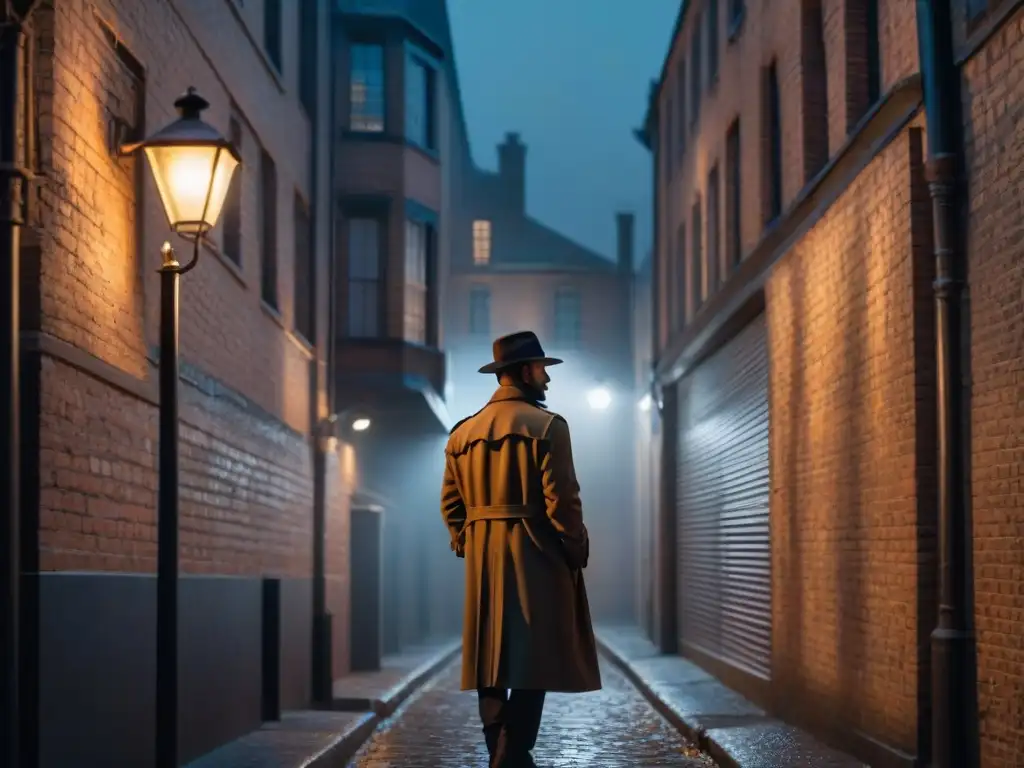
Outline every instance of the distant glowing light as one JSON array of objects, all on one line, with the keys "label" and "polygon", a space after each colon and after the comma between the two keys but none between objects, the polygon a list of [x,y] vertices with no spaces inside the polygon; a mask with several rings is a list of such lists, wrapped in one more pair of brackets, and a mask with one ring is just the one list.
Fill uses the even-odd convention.
[{"label": "distant glowing light", "polygon": [[371,420],[368,418],[359,418],[354,420],[352,424],[352,429],[357,432],[361,432],[365,431],[370,428],[371,424]]},{"label": "distant glowing light", "polygon": [[598,387],[591,390],[587,395],[587,399],[590,407],[596,410],[606,410],[610,405],[612,400],[612,396],[609,390],[604,387]]},{"label": "distant glowing light", "polygon": [[638,404],[641,411],[646,412],[650,411],[652,404],[652,399],[650,394],[645,394],[640,400]]}]

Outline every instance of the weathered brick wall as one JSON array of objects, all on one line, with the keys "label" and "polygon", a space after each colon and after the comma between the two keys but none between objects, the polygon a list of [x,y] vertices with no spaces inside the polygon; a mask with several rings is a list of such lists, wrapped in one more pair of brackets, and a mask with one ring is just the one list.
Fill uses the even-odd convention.
[{"label": "weathered brick wall", "polygon": [[851,728],[912,754],[916,752],[919,674],[919,564],[926,561],[930,545],[919,537],[923,501],[919,497],[920,472],[929,473],[935,459],[920,467],[917,457],[923,419],[934,419],[928,383],[919,370],[929,362],[920,354],[921,334],[931,334],[927,321],[916,325],[915,312],[927,315],[930,296],[928,199],[922,180],[922,132],[916,128],[903,132],[860,174],[825,215],[776,266],[766,288],[771,361],[770,397],[773,564],[773,696],[801,717],[830,714]]},{"label": "weathered brick wall", "polygon": [[[708,175],[715,162],[719,165],[722,195],[724,190],[726,132],[734,119],[739,118],[742,168],[741,203],[741,237],[743,254],[749,253],[763,236],[763,154],[766,150],[762,118],[763,86],[762,67],[776,61],[782,101],[783,211],[787,209],[804,187],[804,124],[802,110],[804,75],[801,65],[802,0],[774,1],[770,3],[748,1],[741,29],[733,41],[726,42],[726,3],[717,3],[721,17],[720,68],[717,83],[703,91],[699,122],[688,132],[685,154],[674,163],[670,177],[659,176],[659,238],[655,284],[661,298],[656,327],[669,328],[673,309],[666,300],[671,296],[669,261],[679,259],[675,233],[680,222],[687,223],[687,239],[692,239],[689,217],[694,200],[705,197]],[[847,18],[862,0],[821,0],[824,28],[830,151],[833,155],[847,137],[848,66],[862,66],[862,62],[848,60]],[[901,0],[879,0],[879,23],[883,93],[895,83],[918,70],[914,3]],[[679,55],[688,55],[694,20],[706,3],[690,1],[680,41],[672,52],[659,105],[663,115],[671,99],[673,112],[679,92],[675,84]],[[692,278],[689,258],[684,266],[687,282]],[[676,114],[672,119],[673,143],[678,129]],[[853,37],[864,32],[851,29]],[[663,349],[668,339],[661,335]],[[723,228],[725,208],[722,201]]]},{"label": "weathered brick wall", "polygon": [[1024,163],[1020,124],[1024,113],[1024,88],[1020,61],[1024,53],[1024,11],[1019,11],[965,64],[963,82],[968,178],[970,193],[968,243],[970,294],[970,340],[972,503],[975,610],[982,765],[986,768],[1024,767],[1024,516],[1022,512],[1021,472],[1024,465],[1024,409],[1024,357],[1020,343],[1024,335],[1024,273],[1021,266],[1024,249],[1020,236],[1020,169]]},{"label": "weathered brick wall", "polygon": [[[138,160],[111,158],[106,145],[108,119],[115,115],[136,126],[135,99],[144,105],[146,132],[174,119],[173,100],[192,84],[212,103],[205,118],[227,135],[231,104],[245,119],[241,266],[237,267],[207,247],[196,270],[181,279],[181,349],[184,362],[198,370],[197,382],[182,384],[182,556],[185,569],[204,572],[308,575],[310,567],[310,455],[307,441],[311,350],[292,333],[292,199],[297,188],[308,197],[309,122],[297,104],[297,6],[286,5],[284,77],[275,75],[226,3],[144,0],[52,0],[41,4],[33,18],[40,47],[35,83],[42,173],[31,225],[40,248],[37,328],[43,334],[91,355],[90,374],[45,356],[41,378],[41,540],[43,568],[56,569],[152,570],[155,556],[156,411],[150,396],[156,368],[148,357],[157,340],[159,244],[171,239],[185,260],[189,248],[169,233],[148,168],[137,170],[143,180],[141,198],[134,187]],[[279,313],[260,303],[257,138],[276,160],[278,176]],[[126,373],[133,385],[117,388],[108,381]]]}]

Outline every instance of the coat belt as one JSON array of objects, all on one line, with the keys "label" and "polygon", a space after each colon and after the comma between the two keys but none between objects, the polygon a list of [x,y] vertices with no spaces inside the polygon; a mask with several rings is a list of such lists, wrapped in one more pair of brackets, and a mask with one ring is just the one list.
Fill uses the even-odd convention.
[{"label": "coat belt", "polygon": [[544,514],[543,508],[538,505],[496,505],[494,506],[476,506],[467,508],[467,515],[466,524],[482,520],[505,520],[528,519]]}]

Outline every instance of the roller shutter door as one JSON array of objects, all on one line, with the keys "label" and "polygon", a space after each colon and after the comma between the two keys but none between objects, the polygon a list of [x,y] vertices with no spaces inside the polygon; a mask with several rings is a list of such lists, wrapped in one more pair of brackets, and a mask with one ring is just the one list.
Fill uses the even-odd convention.
[{"label": "roller shutter door", "polygon": [[682,648],[695,650],[743,672],[766,680],[770,675],[771,643],[771,592],[769,502],[768,356],[764,315],[760,316],[679,383],[678,520],[679,631]]}]

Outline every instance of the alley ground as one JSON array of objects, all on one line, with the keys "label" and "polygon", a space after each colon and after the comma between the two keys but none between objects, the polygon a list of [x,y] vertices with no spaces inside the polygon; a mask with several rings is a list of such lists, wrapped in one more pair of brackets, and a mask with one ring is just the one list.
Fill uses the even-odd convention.
[{"label": "alley ground", "polygon": [[[553,694],[548,697],[543,723],[534,758],[542,768],[570,768],[599,765],[605,768],[648,766],[680,766],[684,768],[706,768],[715,764],[696,750],[667,722],[650,705],[616,668],[602,660],[601,669],[604,687],[600,692],[573,696]],[[459,691],[459,660],[445,667],[425,688],[384,723],[350,763],[350,768],[463,768],[478,768],[487,764],[487,754],[482,740],[474,693]]]}]

